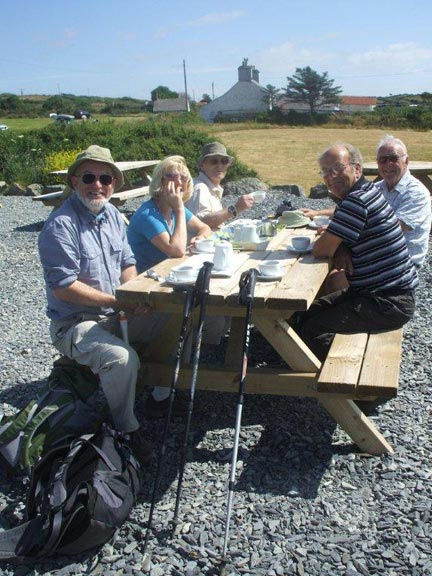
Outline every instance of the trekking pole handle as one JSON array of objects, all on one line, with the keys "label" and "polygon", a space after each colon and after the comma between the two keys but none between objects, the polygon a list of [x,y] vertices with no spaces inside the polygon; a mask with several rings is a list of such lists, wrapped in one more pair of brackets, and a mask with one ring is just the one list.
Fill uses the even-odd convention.
[{"label": "trekking pole handle", "polygon": [[213,262],[208,262],[206,261],[201,268],[198,275],[195,287],[195,306],[200,304],[204,298],[204,296],[208,296],[209,292],[209,285],[211,276],[211,272],[213,267]]},{"label": "trekking pole handle", "polygon": [[258,272],[256,268],[252,268],[242,273],[239,283],[239,291],[238,300],[239,304],[244,305],[248,302],[252,301],[254,294],[255,288]]}]

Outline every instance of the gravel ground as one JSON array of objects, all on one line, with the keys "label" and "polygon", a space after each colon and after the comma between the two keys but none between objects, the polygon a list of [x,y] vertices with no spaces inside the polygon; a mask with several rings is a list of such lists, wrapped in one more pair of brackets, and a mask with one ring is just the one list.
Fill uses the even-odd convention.
[{"label": "gravel ground", "polygon": [[[416,318],[405,329],[399,396],[380,408],[373,420],[395,448],[393,456],[373,457],[360,453],[316,401],[310,399],[246,396],[243,414],[236,487],[230,529],[228,574],[325,576],[330,575],[422,576],[432,574],[431,529],[432,472],[431,467],[431,356],[432,330],[429,318],[431,291],[431,257],[421,272]],[[191,447],[185,472],[177,535],[172,540],[167,529],[173,514],[178,472],[178,454],[183,438],[183,424],[175,421],[154,518],[154,532],[149,545],[149,555],[143,555],[142,546],[155,466],[148,471],[139,503],[113,543],[96,552],[80,557],[51,559],[43,563],[0,566],[0,573],[9,575],[80,574],[186,576],[219,574],[236,400],[234,395],[198,392],[196,396]],[[10,413],[24,406],[47,376],[57,354],[49,342],[42,275],[37,253],[37,236],[50,210],[28,198],[2,197],[0,212],[0,334],[0,409]],[[0,522],[5,526],[16,524],[22,516],[26,486],[26,477],[10,478],[0,473]],[[156,446],[162,433],[163,422],[153,421],[145,425]],[[280,196],[269,195],[260,211],[272,211],[280,201]],[[263,342],[254,334],[252,341],[256,361]],[[302,205],[320,206],[327,201],[302,199]],[[138,413],[142,415],[143,401],[138,402]]]}]

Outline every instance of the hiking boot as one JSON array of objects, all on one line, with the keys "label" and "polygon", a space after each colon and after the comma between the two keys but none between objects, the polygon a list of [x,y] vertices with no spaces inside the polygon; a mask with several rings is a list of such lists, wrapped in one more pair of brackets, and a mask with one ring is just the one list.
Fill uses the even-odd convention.
[{"label": "hiking boot", "polygon": [[[150,394],[145,403],[145,416],[150,419],[164,418],[168,411],[170,399],[169,397],[160,401],[156,401],[151,394]],[[183,417],[187,415],[188,411],[188,401],[185,396],[185,395],[176,391],[175,397],[171,414],[172,417]]]},{"label": "hiking boot", "polygon": [[150,443],[145,437],[145,435],[141,428],[135,431],[130,433],[130,448],[133,454],[142,466],[146,466],[150,463],[153,456],[153,451],[152,447]]}]

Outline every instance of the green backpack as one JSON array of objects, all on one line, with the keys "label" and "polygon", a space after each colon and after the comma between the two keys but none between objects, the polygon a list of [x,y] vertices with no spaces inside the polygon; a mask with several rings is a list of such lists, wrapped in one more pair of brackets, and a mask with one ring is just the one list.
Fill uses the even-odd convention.
[{"label": "green backpack", "polygon": [[108,416],[108,408],[100,391],[98,379],[88,368],[66,358],[61,358],[55,362],[51,373],[41,390],[37,399],[33,399],[17,414],[7,417],[0,415],[0,462],[11,474],[22,470],[29,470],[47,450],[60,443],[71,440],[82,434],[93,433]]}]

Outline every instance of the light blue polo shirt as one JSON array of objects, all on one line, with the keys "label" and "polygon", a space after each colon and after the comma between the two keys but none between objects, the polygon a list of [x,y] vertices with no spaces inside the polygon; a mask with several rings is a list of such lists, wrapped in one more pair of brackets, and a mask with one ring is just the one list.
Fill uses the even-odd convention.
[{"label": "light blue polo shirt", "polygon": [[[166,231],[171,237],[175,229],[176,221],[174,210],[172,213],[171,220],[171,228],[168,224],[166,220],[157,207],[151,198],[142,204],[139,209],[135,212],[130,221],[127,232],[129,243],[136,258],[138,274],[148,269],[166,259],[167,255],[156,247],[151,241],[151,239]],[[186,224],[193,216],[189,209],[185,208]]]}]

